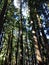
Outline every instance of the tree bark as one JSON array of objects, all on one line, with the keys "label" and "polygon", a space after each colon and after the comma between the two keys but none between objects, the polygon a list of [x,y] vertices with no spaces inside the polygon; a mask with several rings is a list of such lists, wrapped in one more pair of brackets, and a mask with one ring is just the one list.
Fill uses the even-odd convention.
[{"label": "tree bark", "polygon": [[23,65],[23,36],[22,25],[22,1],[20,1],[20,31],[19,29],[20,33],[19,31],[20,35],[20,39],[19,37],[20,43],[20,50],[21,48],[20,57],[20,65]]}]

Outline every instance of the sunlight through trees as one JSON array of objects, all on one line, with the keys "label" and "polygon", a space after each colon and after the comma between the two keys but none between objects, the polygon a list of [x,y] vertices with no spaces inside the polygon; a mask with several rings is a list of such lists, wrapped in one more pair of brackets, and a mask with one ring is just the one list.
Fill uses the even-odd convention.
[{"label": "sunlight through trees", "polygon": [[0,0],[0,65],[49,65],[49,0],[42,0],[44,1],[40,0]]}]

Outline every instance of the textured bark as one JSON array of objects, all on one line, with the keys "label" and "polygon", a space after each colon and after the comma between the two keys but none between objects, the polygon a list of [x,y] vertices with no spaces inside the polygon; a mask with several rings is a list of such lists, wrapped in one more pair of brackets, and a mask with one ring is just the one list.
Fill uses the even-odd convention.
[{"label": "textured bark", "polygon": [[[36,17],[35,16],[36,15],[36,10],[35,10],[38,5],[36,6],[35,4],[36,4],[36,2],[34,3],[34,1],[32,1],[32,4],[31,3],[29,7],[30,7],[30,20],[33,21],[33,30],[32,31],[35,31],[35,33],[33,33],[34,47],[35,48],[35,56],[36,56],[36,59],[34,64],[36,65],[38,63],[39,64],[40,61],[42,63],[42,58],[41,58],[40,50],[39,50],[39,44],[38,44],[37,34],[36,34],[37,32],[36,30],[38,30],[36,29],[36,23],[35,22],[36,22]],[[33,10],[32,9],[33,8]],[[33,5],[32,5],[33,4]],[[35,6],[35,7],[34,6]],[[33,11],[34,10],[34,11]]]},{"label": "textured bark", "polygon": [[47,56],[48,60],[47,61],[45,61],[49,63],[48,61],[49,61],[49,50],[49,46],[48,41],[44,32],[44,30],[40,22],[40,18],[39,17],[37,13],[37,15],[38,25],[40,29],[42,34],[43,40],[45,47],[45,48],[47,51]]}]

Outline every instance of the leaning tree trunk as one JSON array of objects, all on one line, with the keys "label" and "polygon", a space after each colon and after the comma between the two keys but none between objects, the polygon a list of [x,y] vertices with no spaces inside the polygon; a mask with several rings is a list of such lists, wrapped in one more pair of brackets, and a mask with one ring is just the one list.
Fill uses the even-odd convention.
[{"label": "leaning tree trunk", "polygon": [[[42,65],[42,60],[39,48],[37,36],[36,33],[37,35],[36,30],[36,22],[35,24],[36,20],[35,13],[36,15],[35,9],[37,9],[33,6],[35,5],[36,7],[34,0],[31,2],[30,1],[30,0],[28,1],[32,4],[29,4],[30,12],[30,18],[32,22],[30,23],[33,23],[33,31],[32,29],[33,33],[32,31],[33,35],[33,38],[35,51],[36,58],[35,63],[35,65],[41,63]],[[32,10],[32,8],[33,8],[33,9]],[[34,32],[35,32],[35,33],[34,34]],[[37,52],[38,52],[38,53],[37,54]]]},{"label": "leaning tree trunk", "polygon": [[46,55],[47,53],[47,61],[45,61],[49,63],[48,60],[49,62],[49,46],[48,41],[44,32],[44,30],[40,22],[40,17],[39,19],[38,13],[36,16],[38,21],[38,25],[41,31],[44,43],[45,47],[45,48],[47,51]]}]

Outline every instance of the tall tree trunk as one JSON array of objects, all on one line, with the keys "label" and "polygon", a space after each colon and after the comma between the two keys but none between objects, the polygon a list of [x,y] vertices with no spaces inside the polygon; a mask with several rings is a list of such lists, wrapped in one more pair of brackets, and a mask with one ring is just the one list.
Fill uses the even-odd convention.
[{"label": "tall tree trunk", "polygon": [[26,61],[26,65],[29,65],[29,52],[28,41],[28,33],[26,29],[26,57],[27,57]]},{"label": "tall tree trunk", "polygon": [[[37,39],[37,35],[36,35],[36,23],[35,22],[36,22],[36,17],[35,17],[36,12],[35,12],[34,1],[31,2],[32,4],[29,5],[30,8],[30,17],[31,19],[30,20],[33,22],[33,30],[32,31],[35,31],[35,33],[33,33],[34,47],[35,48],[35,55],[36,55],[35,65],[40,63],[41,62],[42,65],[42,58],[41,58],[40,50],[39,50],[38,39]],[[33,7],[33,10],[32,10]],[[29,1],[30,2],[30,0]],[[33,4],[33,5],[32,5]],[[37,53],[38,52],[38,53]]]},{"label": "tall tree trunk", "polygon": [[15,65],[17,65],[17,62],[18,58],[17,60],[18,55],[19,45],[19,36],[17,40],[16,49],[17,49],[16,52],[15,57],[16,55],[16,61]]},{"label": "tall tree trunk", "polygon": [[12,57],[12,49],[13,37],[13,30],[12,28],[12,33],[10,38],[11,38],[9,46],[9,52],[10,50],[9,55],[9,65],[11,65]]},{"label": "tall tree trunk", "polygon": [[12,55],[12,48],[13,36],[13,29],[12,31],[12,35],[10,32],[8,35],[8,43],[7,54],[7,65],[11,65]]},{"label": "tall tree trunk", "polygon": [[20,43],[20,50],[21,48],[20,57],[20,65],[23,65],[23,36],[22,25],[22,1],[20,0],[20,31],[19,29],[20,33],[19,31],[20,35],[20,39],[19,37]]},{"label": "tall tree trunk", "polygon": [[44,30],[40,22],[40,19],[37,13],[36,17],[37,16],[38,23],[38,27],[39,27],[41,31],[44,44],[45,48],[47,51],[47,57],[48,59],[47,61],[49,64],[48,60],[49,62],[49,53],[48,49],[49,51],[49,46],[48,41],[44,32]]}]

